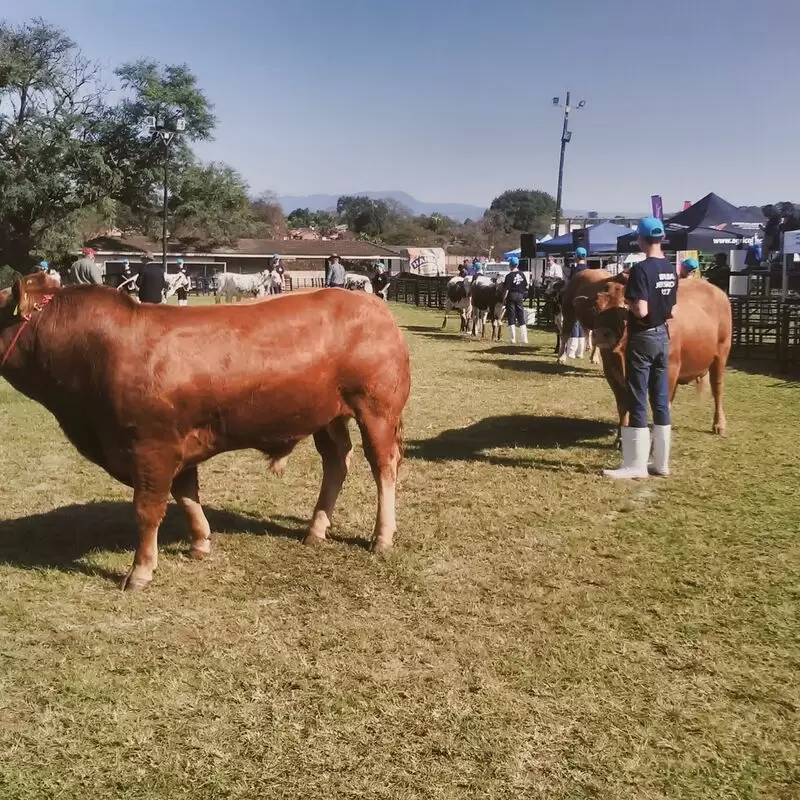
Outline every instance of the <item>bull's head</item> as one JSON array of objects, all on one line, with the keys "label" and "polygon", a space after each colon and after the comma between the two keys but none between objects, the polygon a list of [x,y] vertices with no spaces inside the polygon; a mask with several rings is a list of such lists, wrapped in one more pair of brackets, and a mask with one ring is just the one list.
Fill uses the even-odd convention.
[{"label": "bull's head", "polygon": [[594,345],[602,349],[613,350],[624,346],[627,335],[628,311],[625,296],[626,275],[619,275],[606,283],[593,299],[587,296],[575,297],[574,304],[579,318],[584,325],[592,330],[592,340]]},{"label": "bull's head", "polygon": [[61,286],[57,280],[42,272],[37,272],[20,279],[10,288],[0,292],[0,329],[8,327],[28,317],[34,312],[44,296],[60,290]]}]

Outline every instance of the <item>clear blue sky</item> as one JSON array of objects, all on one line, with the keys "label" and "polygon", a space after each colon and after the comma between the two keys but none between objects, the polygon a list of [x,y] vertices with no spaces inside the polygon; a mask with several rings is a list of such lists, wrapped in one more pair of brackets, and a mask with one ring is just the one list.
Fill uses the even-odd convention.
[{"label": "clear blue sky", "polygon": [[271,189],[281,194],[339,193],[363,190],[405,190],[422,200],[484,204],[505,188],[536,187],[555,193],[561,119],[550,98],[569,89],[588,106],[573,116],[573,142],[568,146],[564,207],[632,211],[647,208],[651,193],[662,193],[667,211],[713,190],[736,204],[798,199],[796,65],[800,2],[793,0],[674,0],[666,4],[628,0],[135,0],[0,0],[0,17],[16,22],[36,14],[64,28],[90,56],[111,71],[116,64],[144,57],[189,64],[215,106],[219,121],[215,140],[199,147],[202,158],[226,161],[244,173],[254,192]]}]

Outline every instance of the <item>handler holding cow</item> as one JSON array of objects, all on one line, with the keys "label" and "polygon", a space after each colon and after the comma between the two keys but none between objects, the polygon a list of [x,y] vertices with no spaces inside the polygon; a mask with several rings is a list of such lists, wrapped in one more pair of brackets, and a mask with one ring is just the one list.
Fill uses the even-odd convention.
[{"label": "handler holding cow", "polygon": [[622,427],[621,436],[623,462],[621,468],[603,471],[605,476],[616,479],[646,478],[649,474],[650,434],[647,424],[647,401],[649,396],[653,414],[653,454],[652,473],[664,476],[669,474],[671,428],[668,372],[669,362],[669,335],[667,324],[676,301],[678,280],[674,266],[664,256],[661,245],[665,235],[663,223],[658,218],[648,217],[640,221],[637,230],[639,247],[647,257],[632,268],[625,292],[629,312],[627,345],[625,355],[627,385],[629,400],[629,425]]}]

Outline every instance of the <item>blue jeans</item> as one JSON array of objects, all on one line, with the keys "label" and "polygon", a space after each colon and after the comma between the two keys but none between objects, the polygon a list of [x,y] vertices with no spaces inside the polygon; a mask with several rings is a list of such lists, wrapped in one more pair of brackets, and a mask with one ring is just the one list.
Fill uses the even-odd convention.
[{"label": "blue jeans", "polygon": [[626,351],[626,373],[630,419],[629,426],[633,428],[647,428],[647,408],[648,394],[653,414],[654,425],[670,425],[668,381],[669,339],[666,327],[662,325],[629,336]]}]

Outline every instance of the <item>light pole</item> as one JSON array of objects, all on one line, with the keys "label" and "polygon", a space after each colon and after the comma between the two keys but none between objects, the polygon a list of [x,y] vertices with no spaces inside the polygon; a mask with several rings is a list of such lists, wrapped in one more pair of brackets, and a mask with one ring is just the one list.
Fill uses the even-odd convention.
[{"label": "light pole", "polygon": [[157,117],[151,116],[145,118],[145,123],[154,139],[160,139],[164,147],[163,201],[162,212],[162,266],[165,274],[167,270],[167,235],[168,213],[168,184],[170,148],[175,136],[185,131],[185,121],[180,112],[170,114],[162,114]]},{"label": "light pole", "polygon": [[[558,237],[561,218],[562,208],[563,176],[566,146],[571,140],[572,133],[568,130],[569,115],[571,111],[570,98],[569,90],[566,94],[566,101],[564,105],[564,115],[561,142],[557,192],[554,236]],[[560,97],[553,97],[552,102],[554,107],[561,107]],[[585,100],[581,100],[577,105],[576,109],[583,109],[586,104]]]}]

